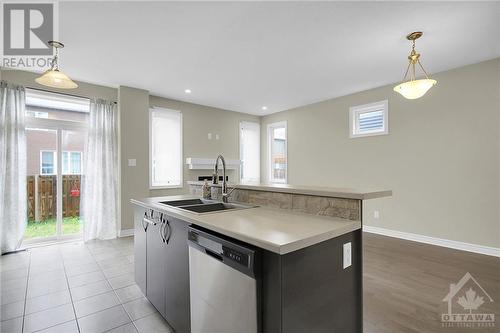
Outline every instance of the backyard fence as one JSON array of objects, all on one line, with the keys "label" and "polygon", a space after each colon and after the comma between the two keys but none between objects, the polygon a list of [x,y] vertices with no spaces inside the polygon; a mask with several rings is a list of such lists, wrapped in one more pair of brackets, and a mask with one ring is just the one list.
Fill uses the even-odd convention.
[{"label": "backyard fence", "polygon": [[[53,175],[32,175],[27,177],[27,192],[28,220],[34,220],[39,221],[52,218],[56,219],[57,203],[57,176]],[[62,175],[62,199],[63,217],[79,216],[80,196],[81,175]]]}]

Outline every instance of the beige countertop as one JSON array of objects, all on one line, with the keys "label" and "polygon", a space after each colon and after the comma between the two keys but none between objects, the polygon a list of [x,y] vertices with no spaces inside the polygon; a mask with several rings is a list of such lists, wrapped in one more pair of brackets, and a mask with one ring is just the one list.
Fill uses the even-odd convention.
[{"label": "beige countertop", "polygon": [[[308,186],[300,186],[285,184],[268,184],[252,183],[232,184],[228,183],[228,187],[232,188],[265,191],[274,192],[299,194],[317,196],[343,198],[363,200],[392,196],[392,190],[387,190],[359,189],[345,188],[314,187]],[[205,183],[201,181],[186,181],[190,185],[202,185]],[[218,185],[210,184],[212,186],[220,186],[221,181]]]},{"label": "beige countertop", "polygon": [[156,197],[130,200],[133,204],[167,213],[171,216],[225,235],[267,250],[280,254],[286,254],[356,230],[361,229],[361,223],[357,221],[299,213],[280,209],[275,209],[264,207],[259,207],[237,210],[233,210],[203,214],[190,213],[158,202],[194,198],[192,195],[180,195],[178,196]]}]

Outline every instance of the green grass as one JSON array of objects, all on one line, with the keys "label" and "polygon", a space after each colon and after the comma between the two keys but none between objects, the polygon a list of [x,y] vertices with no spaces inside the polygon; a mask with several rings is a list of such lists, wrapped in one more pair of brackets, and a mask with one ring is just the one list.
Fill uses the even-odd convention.
[{"label": "green grass", "polygon": [[[46,219],[48,220],[39,221],[29,220],[27,226],[24,239],[28,239],[38,237],[48,237],[56,235],[56,219]],[[62,232],[64,235],[73,234],[77,234],[81,232],[81,222],[78,216],[74,217],[64,217],[62,227]]]}]

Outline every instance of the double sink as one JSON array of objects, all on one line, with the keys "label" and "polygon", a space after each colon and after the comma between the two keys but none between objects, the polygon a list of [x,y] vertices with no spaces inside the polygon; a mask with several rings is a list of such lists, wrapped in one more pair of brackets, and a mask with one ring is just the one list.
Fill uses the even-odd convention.
[{"label": "double sink", "polygon": [[159,203],[182,210],[198,214],[212,213],[215,212],[232,210],[253,208],[258,206],[236,203],[226,203],[213,200],[199,199],[185,199],[181,200],[165,201]]}]

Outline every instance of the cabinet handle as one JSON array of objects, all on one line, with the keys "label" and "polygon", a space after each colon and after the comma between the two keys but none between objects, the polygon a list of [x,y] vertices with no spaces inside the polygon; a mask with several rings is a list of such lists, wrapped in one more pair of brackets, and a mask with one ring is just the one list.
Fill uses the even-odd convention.
[{"label": "cabinet handle", "polygon": [[165,235],[165,241],[168,245],[171,235],[172,232],[171,227],[168,220],[166,222],[165,230],[168,226],[168,234]]},{"label": "cabinet handle", "polygon": [[158,230],[159,232],[160,239],[161,239],[164,244],[165,242],[164,232],[163,230],[165,227],[165,221],[163,220],[162,219],[161,224]]}]

